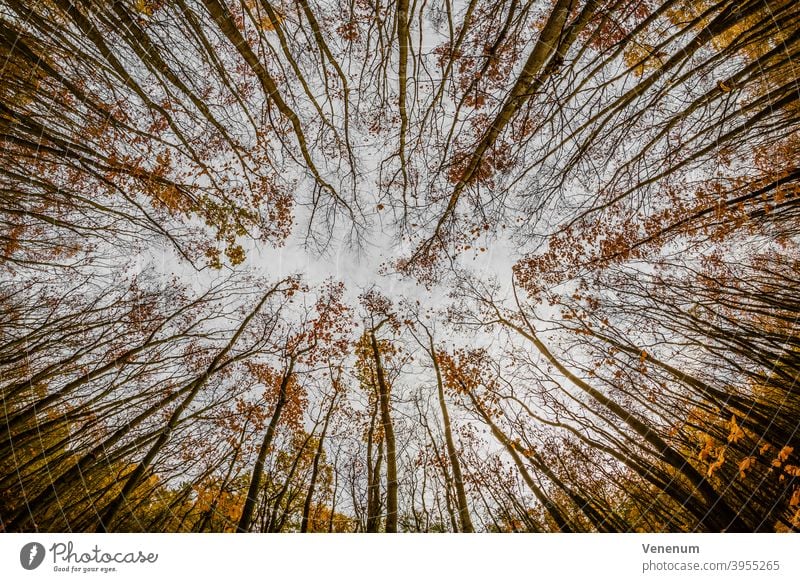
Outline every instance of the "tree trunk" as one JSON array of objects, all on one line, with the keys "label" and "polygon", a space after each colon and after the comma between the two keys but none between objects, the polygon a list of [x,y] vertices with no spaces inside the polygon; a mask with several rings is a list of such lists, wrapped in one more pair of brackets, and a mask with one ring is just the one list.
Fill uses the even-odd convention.
[{"label": "tree trunk", "polygon": [[293,371],[295,360],[292,356],[287,369],[282,378],[277,403],[261,445],[251,478],[247,496],[237,528],[237,532],[248,532],[251,524],[266,457],[279,422],[282,410],[286,402],[286,395],[287,387]]},{"label": "tree trunk", "polygon": [[453,439],[451,423],[446,403],[441,372],[432,338],[429,334],[430,353],[437,381],[438,397],[443,420],[444,433],[450,464],[452,468],[458,506],[459,518],[462,532],[473,533],[474,529],[471,519],[466,495],[464,487],[463,478],[457,451]]},{"label": "tree trunk", "polygon": [[397,533],[398,503],[398,488],[396,454],[396,445],[393,425],[390,413],[390,400],[389,387],[386,381],[379,348],[374,330],[369,333],[376,367],[376,373],[379,390],[381,415],[386,446],[387,470],[387,511],[385,527],[386,533]]},{"label": "tree trunk", "polygon": [[326,415],[323,427],[313,461],[309,487],[307,495],[304,502],[303,513],[301,523],[301,533],[306,533],[308,530],[308,526],[310,510],[313,498],[316,481],[318,474],[320,461],[324,448],[324,442],[330,418],[334,410],[337,395],[335,392],[332,397],[331,403]]}]

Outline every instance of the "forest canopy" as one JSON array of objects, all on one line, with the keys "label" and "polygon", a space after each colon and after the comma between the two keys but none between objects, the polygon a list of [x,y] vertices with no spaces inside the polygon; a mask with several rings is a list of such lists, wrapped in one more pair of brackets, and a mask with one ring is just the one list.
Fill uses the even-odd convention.
[{"label": "forest canopy", "polygon": [[780,532],[800,529],[800,3],[789,0],[0,0],[0,531],[269,532]]}]

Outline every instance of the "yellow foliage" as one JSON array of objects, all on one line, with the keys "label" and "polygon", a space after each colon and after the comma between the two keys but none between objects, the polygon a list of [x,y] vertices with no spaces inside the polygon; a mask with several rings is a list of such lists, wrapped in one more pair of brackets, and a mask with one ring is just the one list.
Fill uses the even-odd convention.
[{"label": "yellow foliage", "polygon": [[[709,8],[711,4],[710,0],[691,0],[693,1],[680,3],[666,11],[666,15],[675,25],[682,25],[696,18]],[[759,12],[751,14],[726,30],[716,34],[711,41],[712,46],[719,52],[729,45],[740,35],[759,21],[760,17]],[[758,47],[751,44],[746,49],[749,55],[756,56],[767,51],[769,47]],[[702,29],[708,26],[710,19],[706,17],[699,20],[696,24],[697,29]]]},{"label": "yellow foliage", "polygon": [[730,426],[730,433],[727,439],[729,443],[738,443],[745,435],[742,429],[737,425],[735,415],[731,417]]},{"label": "yellow foliage", "polygon": [[705,443],[702,449],[698,454],[698,459],[701,461],[706,461],[713,450],[714,444],[713,438],[709,435],[705,435]]},{"label": "yellow foliage", "polygon": [[748,456],[742,460],[739,464],[739,471],[741,480],[746,478],[746,471],[754,466],[756,459],[754,456]]},{"label": "yellow foliage", "polygon": [[795,477],[800,477],[800,467],[799,467],[795,465],[787,465],[784,467],[784,471],[788,474]]},{"label": "yellow foliage", "polygon": [[777,460],[782,463],[786,461],[793,452],[793,447],[787,445],[783,447],[779,453],[778,452]]},{"label": "yellow foliage", "polygon": [[710,464],[707,473],[707,477],[712,477],[715,471],[719,469],[723,464],[725,460],[725,447],[719,449],[719,451],[717,459],[714,463]]},{"label": "yellow foliage", "polygon": [[800,505],[800,488],[795,488],[789,503],[790,506],[793,507]]},{"label": "yellow foliage", "polygon": [[284,20],[284,16],[279,12],[273,8],[274,19],[272,19],[264,13],[264,9],[260,5],[259,0],[247,0],[246,4],[252,13],[257,27],[262,31],[272,31]]},{"label": "yellow foliage", "polygon": [[137,11],[142,14],[146,16],[152,16],[155,10],[159,8],[159,3],[153,0],[135,0],[134,6]]},{"label": "yellow foliage", "polygon": [[638,76],[643,76],[646,71],[658,69],[662,65],[660,53],[654,52],[655,48],[648,44],[638,43],[633,43],[623,52],[623,60],[627,66],[633,68],[634,73]]}]

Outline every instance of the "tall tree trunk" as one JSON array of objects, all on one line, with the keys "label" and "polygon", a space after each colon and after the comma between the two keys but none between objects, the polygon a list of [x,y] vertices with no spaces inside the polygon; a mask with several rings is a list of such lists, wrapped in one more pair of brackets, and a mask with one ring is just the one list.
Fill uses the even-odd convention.
[{"label": "tall tree trunk", "polygon": [[386,381],[379,346],[373,329],[370,333],[370,338],[376,370],[379,391],[381,415],[386,446],[387,470],[387,511],[385,529],[387,533],[397,533],[398,503],[398,488],[395,435],[390,412],[390,402],[389,387]]},{"label": "tall tree trunk", "polygon": [[327,430],[331,416],[334,410],[337,395],[335,391],[332,397],[330,406],[327,412],[313,461],[309,487],[304,503],[301,525],[301,533],[306,533],[308,529],[309,516],[319,469],[319,465],[324,448],[324,443]]},{"label": "tall tree trunk", "polygon": [[247,496],[237,528],[237,532],[245,532],[249,531],[257,498],[266,457],[274,437],[286,399],[287,387],[292,375],[296,358],[292,357],[286,371],[283,375],[275,408],[266,432],[264,436],[252,474]]},{"label": "tall tree trunk", "polygon": [[463,481],[463,477],[458,456],[453,437],[451,423],[446,403],[441,373],[432,337],[428,333],[430,348],[430,353],[436,375],[438,396],[443,422],[444,432],[448,455],[454,478],[461,531],[468,533],[475,532],[471,519]]},{"label": "tall tree trunk", "polygon": [[382,467],[384,446],[383,441],[377,442],[378,452],[374,466],[372,463],[372,455],[371,451],[374,443],[374,424],[378,409],[376,404],[376,408],[373,414],[368,441],[368,452],[367,456],[368,476],[367,509],[366,529],[367,533],[373,533],[377,532],[381,514],[380,478]]}]

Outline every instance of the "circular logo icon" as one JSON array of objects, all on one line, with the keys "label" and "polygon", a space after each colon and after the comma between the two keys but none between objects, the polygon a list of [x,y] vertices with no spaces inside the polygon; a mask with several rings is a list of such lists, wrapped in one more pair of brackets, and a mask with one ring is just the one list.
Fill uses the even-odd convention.
[{"label": "circular logo icon", "polygon": [[23,546],[20,552],[20,562],[23,568],[27,570],[33,570],[40,566],[45,557],[45,549],[42,544],[35,542],[30,542]]}]

